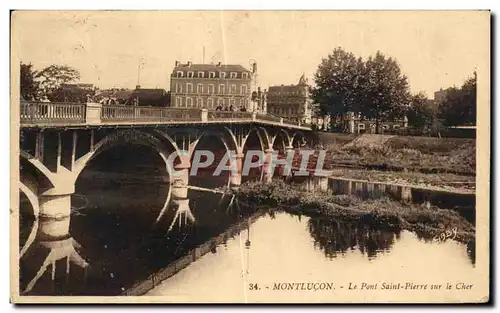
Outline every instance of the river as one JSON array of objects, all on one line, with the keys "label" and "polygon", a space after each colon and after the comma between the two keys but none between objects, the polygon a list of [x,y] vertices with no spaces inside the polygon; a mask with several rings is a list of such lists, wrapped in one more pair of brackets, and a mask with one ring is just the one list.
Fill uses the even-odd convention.
[{"label": "river", "polygon": [[[434,242],[407,231],[393,232],[358,223],[347,223],[325,218],[294,215],[282,212],[257,211],[233,196],[209,191],[189,190],[187,199],[173,199],[169,197],[169,185],[159,179],[151,179],[148,183],[131,180],[103,183],[94,177],[90,180],[80,179],[72,203],[72,217],[61,221],[34,220],[30,215],[29,203],[21,196],[20,245],[20,293],[27,295],[97,295],[108,296],[125,294],[162,296],[162,301],[187,302],[331,301],[341,297],[345,301],[359,299],[361,290],[350,290],[355,284],[364,289],[378,282],[377,290],[367,296],[373,299],[391,299],[395,290],[381,290],[381,284],[411,283],[418,285],[432,273],[433,281],[437,284],[465,282],[475,274],[475,248],[454,241]],[[414,191],[413,201],[431,200],[441,205],[455,208],[473,221],[474,209],[471,198],[461,207],[441,196],[418,196],[418,191]],[[307,282],[333,283],[334,289],[318,290],[321,285],[308,285],[315,291],[297,292],[289,288],[308,288]],[[225,184],[223,177],[219,183],[205,183],[202,175],[194,185],[212,188]],[[339,193],[339,182],[329,181],[327,189],[334,193]],[[425,298],[426,292],[413,290],[416,299]],[[310,183],[308,188],[316,188],[316,183]]]}]

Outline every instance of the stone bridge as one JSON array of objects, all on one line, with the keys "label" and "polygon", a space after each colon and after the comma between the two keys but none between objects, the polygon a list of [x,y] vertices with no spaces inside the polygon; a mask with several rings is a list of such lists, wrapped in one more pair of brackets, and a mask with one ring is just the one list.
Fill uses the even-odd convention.
[{"label": "stone bridge", "polygon": [[[190,108],[186,109],[170,108],[119,106],[109,106],[93,103],[82,104],[72,103],[43,103],[22,101],[20,107],[20,189],[30,201],[37,215],[52,218],[64,218],[71,214],[71,196],[75,191],[75,183],[79,175],[89,162],[103,152],[119,145],[132,144],[147,146],[155,150],[165,162],[165,169],[169,174],[173,197],[177,199],[187,198],[188,174],[194,153],[200,140],[208,136],[223,145],[226,151],[235,153],[235,157],[230,160],[237,170],[230,173],[230,185],[236,187],[241,184],[241,173],[245,150],[249,148],[251,136],[255,139],[253,149],[259,149],[265,156],[265,162],[269,162],[273,151],[284,151],[302,146],[313,139],[310,126],[268,115],[249,112],[208,111],[204,109]],[[174,151],[177,155],[172,163],[168,158]],[[171,175],[174,170],[182,175]]]}]

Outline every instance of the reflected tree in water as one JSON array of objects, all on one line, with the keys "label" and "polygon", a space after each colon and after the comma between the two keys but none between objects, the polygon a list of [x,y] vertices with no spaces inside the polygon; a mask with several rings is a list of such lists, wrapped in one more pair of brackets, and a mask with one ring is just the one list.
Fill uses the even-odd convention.
[{"label": "reflected tree in water", "polygon": [[330,258],[334,258],[351,250],[359,250],[363,255],[367,255],[369,259],[375,258],[378,253],[390,250],[394,243],[399,237],[399,232],[382,229],[378,229],[365,224],[354,222],[348,222],[323,218],[311,218],[308,222],[308,228],[311,235],[314,240],[316,246],[323,250],[326,256]]}]

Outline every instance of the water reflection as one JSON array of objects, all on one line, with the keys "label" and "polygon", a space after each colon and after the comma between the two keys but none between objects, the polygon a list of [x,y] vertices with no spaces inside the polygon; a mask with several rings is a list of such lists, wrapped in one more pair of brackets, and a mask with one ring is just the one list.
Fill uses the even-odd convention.
[{"label": "water reflection", "polygon": [[[56,280],[56,273],[63,271],[66,282],[69,278],[71,266],[85,270],[89,265],[79,252],[81,246],[69,233],[70,217],[58,220],[50,219],[35,220],[31,232],[37,234],[33,237],[30,236],[21,250],[20,256],[22,265],[21,276],[21,293],[28,293],[36,286],[39,281],[46,273],[50,275],[49,290],[54,291]],[[44,288],[39,288],[38,292],[44,293]],[[27,259],[29,262],[22,262]],[[50,273],[48,271],[50,266]]]},{"label": "water reflection", "polygon": [[[168,278],[209,253],[217,257],[230,247],[231,239],[242,233],[240,250],[234,251],[246,261],[239,264],[239,277],[251,274],[250,265],[262,258],[278,258],[278,254],[286,254],[290,259],[311,257],[310,247],[319,248],[325,258],[331,260],[345,257],[354,251],[360,253],[369,261],[386,254],[390,254],[401,237],[399,233],[384,229],[377,229],[364,224],[322,218],[296,217],[293,222],[283,224],[283,213],[270,212],[264,217],[247,204],[241,202],[233,195],[204,187],[171,186],[162,182],[146,183],[129,183],[113,187],[105,184],[87,182],[77,187],[78,195],[74,197],[72,214],[71,218],[56,220],[40,220],[28,218],[22,213],[20,240],[20,292],[29,295],[97,295],[142,294],[155,285],[161,279]],[[294,233],[305,227],[309,236],[308,246],[295,247]],[[306,187],[312,189],[332,190],[333,184],[317,179],[306,181]],[[253,226],[256,219],[271,221],[269,225],[263,228]],[[470,259],[475,260],[474,243],[470,243],[466,249]],[[266,254],[250,258],[250,254],[266,246]],[[287,242],[275,241],[271,234],[278,232]],[[419,247],[416,243],[414,253],[418,253]],[[29,205],[28,201],[22,201],[21,205]],[[186,284],[199,284],[187,280]],[[25,207],[21,212],[29,212]],[[222,181],[213,184],[226,184]]]},{"label": "water reflection", "polygon": [[357,222],[349,222],[315,217],[308,220],[308,228],[315,245],[322,249],[327,257],[332,258],[345,254],[348,251],[357,249],[364,255],[371,259],[375,258],[378,253],[383,253],[389,251],[394,243],[399,237],[399,232],[394,232],[390,230],[378,229],[368,225]]},{"label": "water reflection", "polygon": [[[465,245],[452,241],[438,243],[419,240],[415,234],[407,231],[396,233],[380,229],[370,229],[362,225],[288,214],[284,212],[273,212],[249,221],[249,226],[237,228],[235,238],[216,247],[216,253],[203,256],[187,268],[147,292],[148,296],[162,296],[166,301],[185,302],[317,302],[332,301],[332,292],[295,292],[291,291],[257,292],[249,291],[249,283],[258,283],[259,287],[272,289],[276,282],[301,282],[320,281],[333,282],[337,286],[344,285],[344,290],[338,289],[334,292],[337,296],[345,290],[349,282],[402,282],[429,283],[429,273],[432,272],[432,281],[437,283],[459,281],[474,283],[474,269],[468,260]],[[341,298],[352,297],[358,299],[364,291],[344,293]],[[380,298],[389,300],[396,295],[390,291],[381,291]],[[421,294],[417,291],[407,294],[419,299],[427,297],[429,292]],[[247,240],[250,244],[246,248]]]}]

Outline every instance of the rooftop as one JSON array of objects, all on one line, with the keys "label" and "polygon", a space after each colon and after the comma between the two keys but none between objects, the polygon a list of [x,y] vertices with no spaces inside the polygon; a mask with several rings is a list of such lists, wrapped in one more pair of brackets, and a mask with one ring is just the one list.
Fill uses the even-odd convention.
[{"label": "rooftop", "polygon": [[229,72],[246,72],[250,73],[251,71],[240,65],[236,64],[190,64],[192,63],[183,64],[177,63],[173,71],[193,71],[216,72],[220,71]]}]

